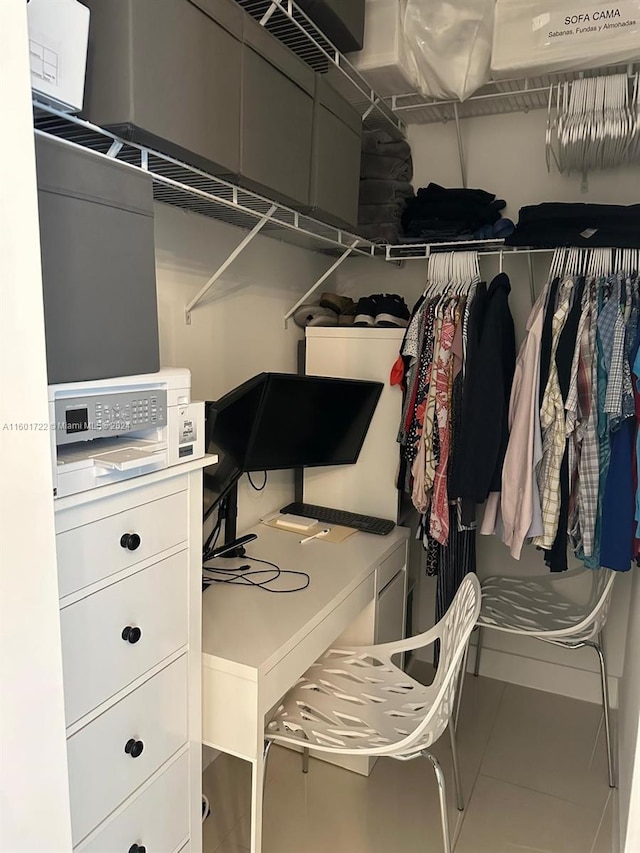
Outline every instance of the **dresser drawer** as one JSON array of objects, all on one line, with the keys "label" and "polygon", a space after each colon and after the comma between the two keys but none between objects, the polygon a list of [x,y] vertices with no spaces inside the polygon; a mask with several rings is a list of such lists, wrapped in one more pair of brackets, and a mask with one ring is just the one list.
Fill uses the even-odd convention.
[{"label": "dresser drawer", "polygon": [[149,558],[186,540],[188,525],[188,492],[182,491],[153,501],[132,507],[57,534],[56,543],[58,565],[59,595],[63,597]]},{"label": "dresser drawer", "polygon": [[[188,740],[188,661],[185,655],[163,670],[99,717],[68,739],[67,744],[73,845],[76,845],[108,815],[125,800]],[[131,744],[137,745],[133,752],[125,751]],[[141,743],[143,752],[136,755]]]},{"label": "dresser drawer", "polygon": [[188,642],[188,552],[183,551],[66,607],[61,610],[61,625],[66,723],[70,725]]},{"label": "dresser drawer", "polygon": [[145,847],[148,853],[173,853],[188,836],[190,831],[189,820],[190,813],[189,756],[186,752],[166,770],[154,783],[141,794],[134,797],[118,817],[113,820],[88,843],[77,848],[77,853],[127,853],[134,844]]}]

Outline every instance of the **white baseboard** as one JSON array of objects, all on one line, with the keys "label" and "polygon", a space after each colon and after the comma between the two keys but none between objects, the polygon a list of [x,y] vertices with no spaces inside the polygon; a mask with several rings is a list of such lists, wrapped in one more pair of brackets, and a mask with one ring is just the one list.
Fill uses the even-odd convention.
[{"label": "white baseboard", "polygon": [[[598,704],[602,703],[600,679],[599,674],[591,671],[517,655],[484,647],[481,656],[480,674],[490,678]],[[618,708],[618,678],[609,676],[608,680],[611,708]],[[469,656],[469,670],[473,670],[475,653],[474,647]]]}]

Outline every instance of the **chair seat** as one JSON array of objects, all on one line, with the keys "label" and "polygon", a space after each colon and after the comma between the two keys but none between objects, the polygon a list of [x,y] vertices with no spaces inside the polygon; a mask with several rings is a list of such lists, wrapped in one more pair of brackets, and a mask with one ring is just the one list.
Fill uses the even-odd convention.
[{"label": "chair seat", "polygon": [[552,575],[538,579],[497,576],[485,579],[482,583],[482,596],[481,609],[478,625],[520,634],[533,636],[555,642],[574,645],[594,637],[594,623],[589,618],[593,610],[593,602],[578,604],[561,597],[552,585]]},{"label": "chair seat", "polygon": [[[265,737],[322,751],[377,754],[398,753],[394,746],[412,733],[424,720],[434,702],[436,691],[433,687],[426,687],[413,679],[396,666],[372,656],[373,647],[330,649],[306,672],[284,698],[274,717],[266,726]],[[405,754],[414,754],[430,746],[446,728],[450,709],[443,704],[440,721],[434,721]]]}]

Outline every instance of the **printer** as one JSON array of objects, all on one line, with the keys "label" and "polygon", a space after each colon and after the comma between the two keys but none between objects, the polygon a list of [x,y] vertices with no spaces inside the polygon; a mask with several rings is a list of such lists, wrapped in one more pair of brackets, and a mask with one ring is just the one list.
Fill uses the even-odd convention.
[{"label": "printer", "polygon": [[52,445],[54,496],[60,497],[74,494],[162,469],[204,456],[204,402],[191,402],[190,371],[186,369],[163,369],[156,373],[91,381],[50,385],[48,389],[50,429]]}]

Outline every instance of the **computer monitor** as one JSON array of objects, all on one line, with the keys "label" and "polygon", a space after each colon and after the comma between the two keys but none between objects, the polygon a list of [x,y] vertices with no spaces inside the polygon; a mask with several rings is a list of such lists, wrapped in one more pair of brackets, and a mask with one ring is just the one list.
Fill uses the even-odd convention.
[{"label": "computer monitor", "polygon": [[383,387],[382,382],[278,373],[261,373],[237,387],[217,401],[207,403],[207,452],[217,453],[220,460],[218,464],[205,469],[205,508],[210,511],[234,486],[242,473],[251,472],[350,464],[357,461]]}]

